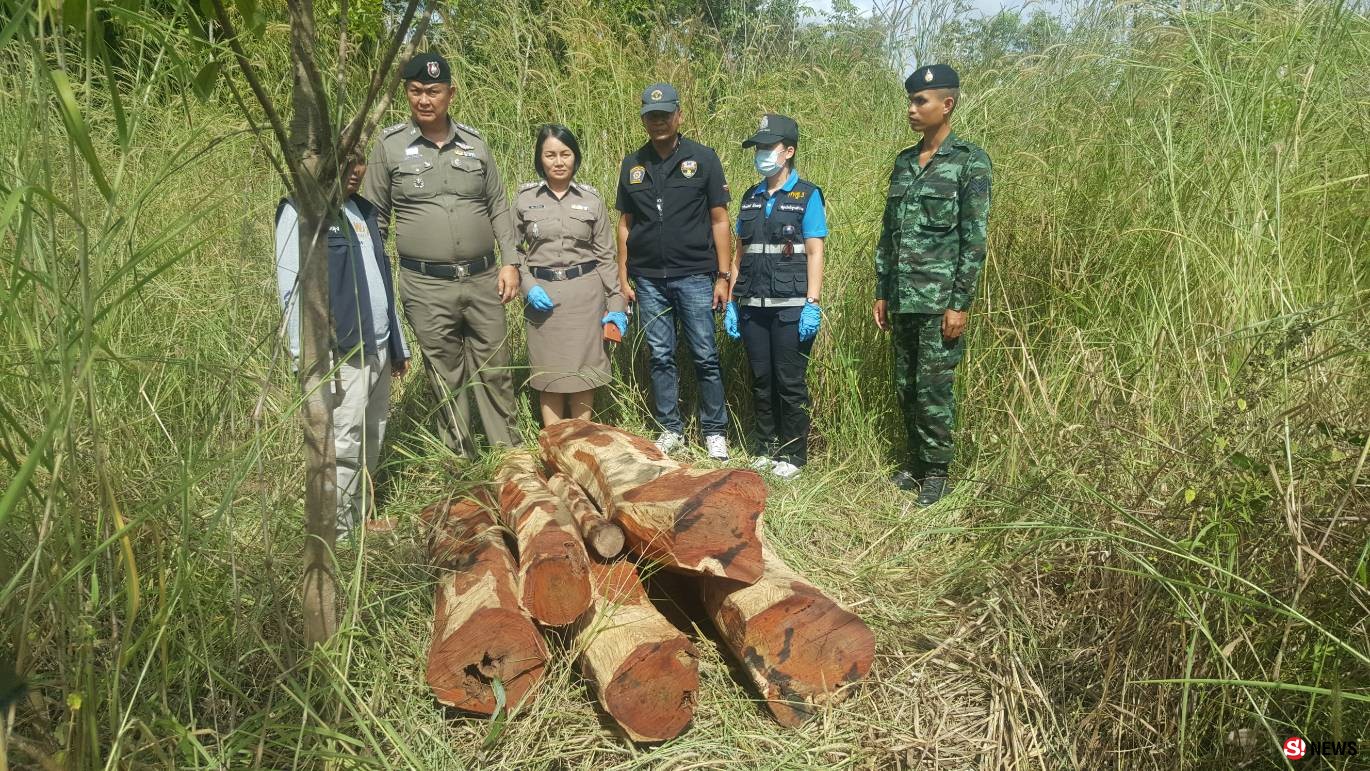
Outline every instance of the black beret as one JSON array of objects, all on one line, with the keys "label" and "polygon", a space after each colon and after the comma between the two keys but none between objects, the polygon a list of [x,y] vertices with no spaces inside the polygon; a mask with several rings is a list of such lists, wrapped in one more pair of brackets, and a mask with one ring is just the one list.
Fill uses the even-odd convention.
[{"label": "black beret", "polygon": [[916,69],[905,81],[905,89],[910,94],[929,89],[960,88],[960,82],[958,74],[951,66],[943,64],[933,64]]},{"label": "black beret", "polygon": [[406,64],[401,73],[402,80],[423,83],[441,83],[451,85],[451,69],[446,59],[436,52],[425,52],[414,55]]}]

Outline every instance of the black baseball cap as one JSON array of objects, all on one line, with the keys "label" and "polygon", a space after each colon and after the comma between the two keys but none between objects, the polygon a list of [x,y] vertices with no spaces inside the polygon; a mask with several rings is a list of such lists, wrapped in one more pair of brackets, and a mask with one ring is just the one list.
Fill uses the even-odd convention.
[{"label": "black baseball cap", "polygon": [[912,94],[922,90],[950,88],[960,88],[959,74],[950,66],[945,64],[934,64],[918,68],[909,75],[905,82],[906,93]]},{"label": "black baseball cap", "polygon": [[449,64],[445,58],[436,52],[425,52],[414,55],[406,64],[401,73],[402,80],[428,84],[435,83],[451,84],[451,72]]},{"label": "black baseball cap", "polygon": [[769,146],[783,141],[796,146],[799,140],[799,129],[796,121],[787,116],[777,114],[767,113],[761,119],[757,132],[742,143],[742,147],[763,146]]},{"label": "black baseball cap", "polygon": [[677,90],[668,83],[654,83],[644,90],[641,97],[642,105],[640,112],[641,116],[654,111],[673,113],[679,110],[679,96]]}]

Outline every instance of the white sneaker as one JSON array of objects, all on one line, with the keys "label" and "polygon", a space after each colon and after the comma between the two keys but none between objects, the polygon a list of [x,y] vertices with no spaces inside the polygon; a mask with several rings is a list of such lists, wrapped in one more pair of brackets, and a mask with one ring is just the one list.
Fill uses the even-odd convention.
[{"label": "white sneaker", "polygon": [[768,470],[777,462],[772,458],[765,456],[757,456],[751,464],[752,468],[759,471]]},{"label": "white sneaker", "polygon": [[729,457],[726,439],[723,435],[712,435],[705,438],[707,453],[710,458],[716,460],[727,460]]},{"label": "white sneaker", "polygon": [[770,472],[779,478],[787,480],[792,479],[800,474],[801,469],[786,461],[776,461]]},{"label": "white sneaker", "polygon": [[664,454],[668,455],[674,450],[682,446],[684,442],[682,435],[672,431],[662,431],[655,441],[655,446]]}]

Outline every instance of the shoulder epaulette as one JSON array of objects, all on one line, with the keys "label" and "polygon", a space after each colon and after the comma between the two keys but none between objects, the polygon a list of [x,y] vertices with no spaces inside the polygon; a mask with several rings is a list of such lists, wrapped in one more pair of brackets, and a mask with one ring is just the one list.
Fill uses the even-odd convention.
[{"label": "shoulder epaulette", "polygon": [[587,183],[579,182],[575,182],[576,186],[580,189],[593,194],[599,195],[599,191],[593,186]]},{"label": "shoulder epaulette", "polygon": [[903,155],[903,154],[913,150],[917,150],[920,144],[913,144],[908,146],[907,146],[900,151],[897,155]]},{"label": "shoulder epaulette", "polygon": [[402,122],[383,128],[381,134],[387,137],[405,128],[409,125],[408,122]]},{"label": "shoulder epaulette", "polygon": [[481,133],[476,129],[464,123],[454,121],[454,125],[460,129],[468,133],[477,137],[482,137]]},{"label": "shoulder epaulette", "polygon": [[523,192],[537,187],[542,183],[539,181],[533,181],[521,184],[519,188],[519,192]]}]

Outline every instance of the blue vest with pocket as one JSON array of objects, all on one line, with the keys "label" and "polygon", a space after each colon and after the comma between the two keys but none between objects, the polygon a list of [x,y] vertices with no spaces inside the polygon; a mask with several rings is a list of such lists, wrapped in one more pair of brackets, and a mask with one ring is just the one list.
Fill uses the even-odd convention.
[{"label": "blue vest with pocket", "polygon": [[[366,354],[377,354],[367,279],[358,236],[348,222],[341,208],[335,215],[342,220],[332,219],[326,235],[328,260],[330,310],[334,326],[334,350],[339,353],[348,353],[360,345]],[[355,203],[365,221],[384,287],[390,318],[390,333],[387,345],[391,360],[396,364],[406,360],[400,323],[395,306],[391,269],[379,232],[376,208],[369,200],[354,194],[348,199]],[[282,198],[276,210],[276,222],[288,203],[299,212],[292,199]]]},{"label": "blue vest with pocket", "polygon": [[743,197],[738,216],[738,233],[743,246],[743,257],[733,292],[736,298],[803,298],[807,289],[807,260],[803,227],[804,214],[820,188],[800,178],[790,191],[777,190],[770,217],[766,216],[765,208],[767,199],[754,194],[766,184],[765,180],[750,188]]}]

